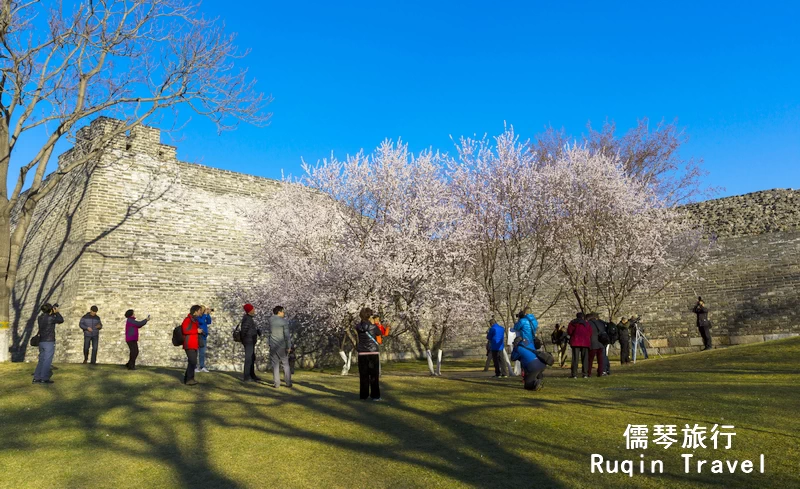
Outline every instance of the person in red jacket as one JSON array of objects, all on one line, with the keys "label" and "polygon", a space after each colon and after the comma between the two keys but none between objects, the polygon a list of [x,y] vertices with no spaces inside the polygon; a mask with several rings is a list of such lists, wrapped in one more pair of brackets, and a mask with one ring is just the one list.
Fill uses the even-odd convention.
[{"label": "person in red jacket", "polygon": [[567,333],[572,351],[571,374],[570,378],[577,378],[577,370],[579,358],[581,363],[583,378],[588,378],[588,355],[591,344],[592,329],[590,324],[586,321],[582,312],[578,312],[574,320],[570,322],[567,329]]},{"label": "person in red jacket", "polygon": [[199,305],[192,305],[189,314],[182,322],[182,330],[184,337],[183,347],[186,353],[188,361],[187,369],[184,378],[185,385],[195,385],[198,383],[194,378],[195,371],[198,359],[198,352],[200,345],[199,334],[201,331],[199,326],[198,319],[202,312],[202,307]]}]

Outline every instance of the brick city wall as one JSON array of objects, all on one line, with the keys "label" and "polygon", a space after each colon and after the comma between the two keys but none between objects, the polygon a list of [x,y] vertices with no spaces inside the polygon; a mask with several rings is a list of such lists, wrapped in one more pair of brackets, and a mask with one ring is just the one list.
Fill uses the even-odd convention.
[{"label": "brick city wall", "polygon": [[[128,349],[124,342],[124,311],[133,308],[140,319],[150,313],[152,321],[140,331],[140,363],[146,365],[179,365],[185,362],[183,351],[170,345],[171,331],[195,302],[217,308],[209,352],[209,364],[230,369],[241,361],[240,349],[231,344],[229,331],[241,317],[240,309],[223,307],[231,284],[249,280],[257,255],[247,211],[258,208],[281,185],[276,181],[177,161],[175,147],[160,144],[160,130],[142,127],[115,139],[106,155],[92,168],[63,180],[57,190],[40,202],[27,237],[12,303],[12,357],[17,360],[36,361],[36,349],[24,346],[35,327],[35,307],[45,301],[59,302],[66,322],[57,328],[56,361],[82,362],[83,336],[77,321],[95,303],[103,321],[98,360],[103,363],[125,363]],[[800,191],[772,190],[699,203],[688,207],[717,239],[718,247],[700,270],[698,281],[674,285],[654,297],[643,295],[632,298],[622,314],[641,314],[651,343],[669,352],[697,349],[700,343],[690,308],[697,294],[702,295],[710,309],[717,344],[758,341],[800,332],[797,292],[800,282]],[[554,322],[566,322],[574,315],[566,302],[540,316],[540,329],[548,335]],[[479,337],[451,342],[451,354],[481,354],[485,341]],[[79,134],[78,142],[114,128],[115,120],[100,117]],[[392,341],[395,352],[414,349],[403,341]]]}]

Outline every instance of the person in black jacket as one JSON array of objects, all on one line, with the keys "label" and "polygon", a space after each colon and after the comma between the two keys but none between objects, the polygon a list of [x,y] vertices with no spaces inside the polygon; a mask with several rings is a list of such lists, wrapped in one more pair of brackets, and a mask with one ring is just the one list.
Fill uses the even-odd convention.
[{"label": "person in black jacket", "polygon": [[242,340],[245,350],[245,360],[243,374],[243,382],[262,380],[255,374],[255,348],[260,331],[255,324],[254,317],[256,312],[254,306],[248,303],[243,306],[245,313],[242,319],[241,326],[241,334]]},{"label": "person in black jacket", "polygon": [[631,347],[630,325],[627,318],[623,317],[617,326],[618,330],[620,347],[620,363],[624,365],[630,363]]},{"label": "person in black jacket", "polygon": [[374,401],[381,401],[379,381],[380,374],[379,365],[379,345],[376,338],[380,335],[380,329],[374,324],[373,311],[369,308],[364,308],[359,312],[360,322],[355,328],[357,333],[357,342],[358,362],[360,381],[360,399],[363,400],[370,398]]},{"label": "person in black jacket", "polygon": [[99,332],[103,327],[100,317],[97,315],[98,307],[94,305],[90,309],[79,321],[79,327],[84,331],[84,345],[83,349],[84,357],[84,364],[88,363],[90,345],[92,350],[91,360],[91,364],[96,364],[97,351],[99,340]]},{"label": "person in black jacket", "polygon": [[697,315],[697,327],[703,340],[704,350],[708,350],[712,349],[712,339],[710,329],[710,322],[708,319],[708,309],[705,305],[701,297],[698,297],[698,300],[692,311]]},{"label": "person in black jacket", "polygon": [[597,357],[598,360],[597,377],[608,375],[605,369],[606,365],[604,352],[605,346],[603,339],[607,339],[606,324],[598,317],[597,313],[591,312],[588,316],[590,325],[592,329],[591,344],[589,352],[589,359],[588,376],[591,377],[594,358]]},{"label": "person in black jacket", "polygon": [[40,337],[38,362],[34,374],[33,383],[54,383],[50,378],[52,374],[51,368],[55,349],[55,326],[64,322],[63,318],[58,311],[58,304],[52,305],[45,303],[40,308],[42,313],[38,318],[38,333]]}]

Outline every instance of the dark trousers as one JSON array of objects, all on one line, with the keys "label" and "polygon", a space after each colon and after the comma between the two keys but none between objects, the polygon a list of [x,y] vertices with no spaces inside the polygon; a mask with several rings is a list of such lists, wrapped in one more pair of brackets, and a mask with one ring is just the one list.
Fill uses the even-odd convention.
[{"label": "dark trousers", "polygon": [[547,366],[537,358],[526,367],[524,375],[524,388],[527,390],[535,390],[543,382],[543,373]]},{"label": "dark trousers", "polygon": [[704,348],[707,349],[712,349],[712,340],[710,328],[706,326],[698,326],[698,329],[703,340]]},{"label": "dark trousers", "polygon": [[501,361],[502,363],[501,355],[501,351],[491,351],[491,355],[495,371],[495,376],[502,376]]},{"label": "dark trousers", "polygon": [[188,365],[185,374],[184,379],[184,383],[194,379],[196,366],[198,361],[198,350],[194,349],[185,349],[188,361]]},{"label": "dark trousers", "polygon": [[628,335],[620,337],[620,360],[621,364],[625,364],[630,362],[631,356],[630,339]]},{"label": "dark trousers", "polygon": [[245,360],[243,374],[243,380],[256,379],[257,377],[255,371],[255,343],[244,343],[245,351]]},{"label": "dark trousers", "polygon": [[563,343],[559,345],[558,346],[558,350],[560,366],[564,367],[565,364],[567,359],[567,352],[569,348],[569,347],[568,343]]},{"label": "dark trousers", "polygon": [[88,360],[90,345],[92,350],[91,363],[94,364],[96,363],[97,352],[98,346],[99,337],[95,336],[87,337],[85,335],[84,340],[83,352],[84,354],[84,363]]},{"label": "dark trousers", "polygon": [[138,341],[126,341],[130,351],[129,360],[125,367],[131,369],[135,368],[135,363],[139,353]]},{"label": "dark trousers", "polygon": [[573,377],[577,376],[577,371],[579,360],[580,359],[582,370],[582,375],[586,376],[587,374],[588,353],[589,349],[585,347],[572,347],[572,355],[571,374]]},{"label": "dark trousers", "polygon": [[379,374],[379,354],[369,354],[367,355],[359,355],[358,362],[360,381],[360,399],[366,399],[369,397],[376,399],[380,399]]},{"label": "dark trousers", "polygon": [[598,349],[590,349],[588,357],[588,375],[591,376],[592,372],[593,364],[595,356],[598,360],[597,365],[598,363],[597,373],[600,377],[605,370],[605,361],[604,348],[600,348]]}]

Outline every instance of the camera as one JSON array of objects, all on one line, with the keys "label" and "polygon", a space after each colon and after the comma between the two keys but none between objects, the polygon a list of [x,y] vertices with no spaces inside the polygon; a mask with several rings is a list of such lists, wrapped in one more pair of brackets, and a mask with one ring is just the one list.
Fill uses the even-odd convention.
[{"label": "camera", "polygon": [[57,309],[59,308],[59,304],[57,303],[56,303],[52,305],[53,309]]}]

